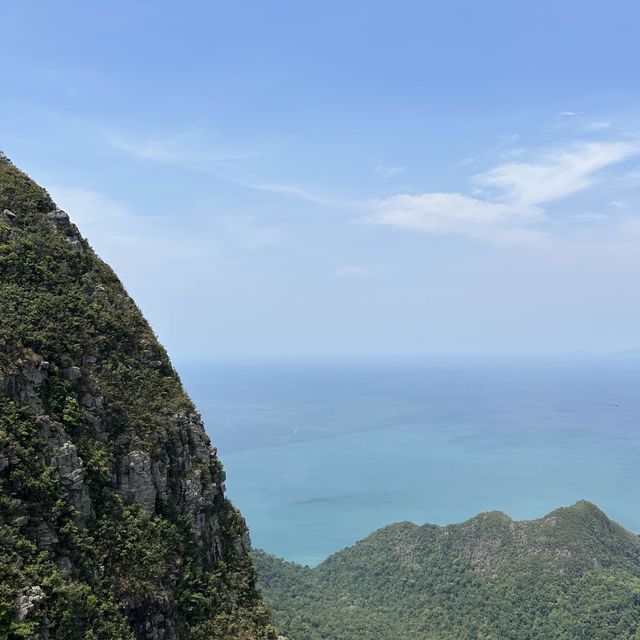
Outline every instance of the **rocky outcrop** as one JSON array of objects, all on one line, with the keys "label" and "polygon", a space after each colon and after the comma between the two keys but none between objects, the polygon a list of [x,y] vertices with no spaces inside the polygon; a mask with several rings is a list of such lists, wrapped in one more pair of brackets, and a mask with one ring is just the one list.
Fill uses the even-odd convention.
[{"label": "rocky outcrop", "polygon": [[16,616],[18,621],[24,621],[33,615],[34,611],[42,607],[45,603],[46,597],[41,587],[37,586],[33,586],[25,589],[17,599],[16,604]]},{"label": "rocky outcrop", "polygon": [[42,361],[36,365],[32,364],[24,364],[16,371],[3,375],[0,372],[0,387],[7,396],[14,397],[20,402],[27,405],[37,414],[42,413],[43,409],[39,391],[46,379],[48,374],[48,362]]},{"label": "rocky outcrop", "polygon": [[8,209],[4,209],[0,215],[0,221],[8,225],[12,225],[16,222],[17,216],[13,212]]},{"label": "rocky outcrop", "polygon": [[85,480],[85,471],[83,463],[78,455],[76,446],[69,440],[65,440],[60,446],[53,450],[50,461],[51,467],[58,470],[61,485],[67,494],[71,504],[78,512],[77,521],[80,526],[84,526],[94,514],[93,507]]}]

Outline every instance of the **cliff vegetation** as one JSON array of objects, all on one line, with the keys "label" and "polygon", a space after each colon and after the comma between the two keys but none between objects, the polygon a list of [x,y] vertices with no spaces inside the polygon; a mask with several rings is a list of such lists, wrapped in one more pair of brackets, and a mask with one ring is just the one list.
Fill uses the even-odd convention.
[{"label": "cliff vegetation", "polygon": [[0,638],[48,638],[60,640],[194,639],[254,639],[274,637],[267,611],[257,592],[245,521],[224,496],[224,473],[200,420],[165,352],[112,270],[97,257],[64,212],[58,209],[47,193],[2,156],[0,160]]}]

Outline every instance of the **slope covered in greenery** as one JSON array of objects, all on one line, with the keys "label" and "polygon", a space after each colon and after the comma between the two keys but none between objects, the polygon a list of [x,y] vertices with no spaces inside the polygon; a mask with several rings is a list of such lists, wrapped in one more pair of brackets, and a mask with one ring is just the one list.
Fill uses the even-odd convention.
[{"label": "slope covered in greenery", "polygon": [[294,640],[578,640],[617,640],[640,638],[640,542],[637,537],[609,520],[598,508],[586,501],[569,508],[560,509],[537,521],[515,522],[502,513],[484,513],[462,524],[443,527],[404,522],[383,528],[357,544],[336,554],[314,569],[289,563],[259,551],[255,552],[262,591],[278,625]]},{"label": "slope covered in greenery", "polygon": [[49,638],[53,640],[202,639],[252,639],[273,637],[266,609],[257,593],[245,522],[224,496],[224,473],[197,414],[163,348],[111,269],[96,256],[66,214],[57,208],[47,193],[0,155],[0,638]]}]

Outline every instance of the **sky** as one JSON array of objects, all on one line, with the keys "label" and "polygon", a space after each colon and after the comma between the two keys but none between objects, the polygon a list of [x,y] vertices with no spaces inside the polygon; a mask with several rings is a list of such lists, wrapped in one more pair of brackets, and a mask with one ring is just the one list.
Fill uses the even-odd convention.
[{"label": "sky", "polygon": [[502,353],[614,352],[640,347],[640,38],[640,4],[635,0],[442,1],[386,0],[81,1],[7,0],[0,15],[2,94],[0,102],[0,149],[47,189],[78,225],[100,256],[111,264],[175,359]]}]

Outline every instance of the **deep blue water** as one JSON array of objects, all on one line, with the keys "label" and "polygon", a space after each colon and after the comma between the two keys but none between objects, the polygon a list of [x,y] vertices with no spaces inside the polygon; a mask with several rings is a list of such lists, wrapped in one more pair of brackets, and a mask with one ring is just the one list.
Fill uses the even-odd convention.
[{"label": "deep blue water", "polygon": [[640,531],[640,357],[633,355],[604,358],[581,357],[548,359],[439,358],[432,360],[406,360],[177,363],[181,376],[203,416],[228,473],[227,492],[248,519],[254,545],[291,560],[313,564],[384,525],[401,520],[442,524],[462,521],[484,510],[501,510],[518,519],[538,517],[555,508],[586,498],[596,503],[612,517],[633,531]]}]

